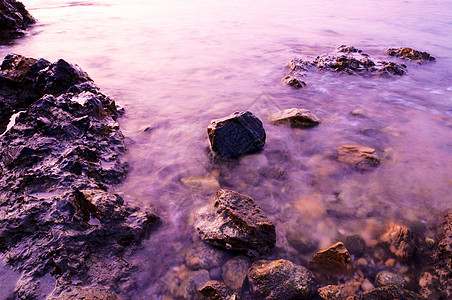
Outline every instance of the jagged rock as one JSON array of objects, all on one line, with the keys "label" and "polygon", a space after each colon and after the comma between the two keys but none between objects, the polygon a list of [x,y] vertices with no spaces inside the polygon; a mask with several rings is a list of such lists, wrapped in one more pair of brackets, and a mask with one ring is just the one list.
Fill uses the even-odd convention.
[{"label": "jagged rock", "polygon": [[391,299],[415,300],[427,300],[427,299],[416,293],[402,288],[394,285],[389,285],[391,286],[386,286],[372,289],[354,297],[353,300],[370,300]]},{"label": "jagged rock", "polygon": [[223,280],[228,287],[235,291],[241,291],[245,280],[247,276],[247,271],[250,265],[249,259],[245,256],[238,256],[226,262],[222,267],[222,276]]},{"label": "jagged rock", "polygon": [[272,115],[272,120],[270,121],[274,124],[287,124],[293,127],[297,127],[304,128],[317,126],[322,121],[318,117],[306,109],[290,108],[291,109],[286,109],[276,114]]},{"label": "jagged rock", "polygon": [[348,275],[352,273],[354,269],[352,260],[350,255],[348,251],[342,242],[339,242],[324,250],[317,252],[309,263],[310,266],[319,270],[333,274],[340,275]]},{"label": "jagged rock", "polygon": [[286,75],[282,80],[282,82],[284,85],[288,85],[294,88],[301,88],[305,86],[306,86],[306,83],[304,81],[300,80],[294,76],[290,75]]},{"label": "jagged rock", "polygon": [[381,242],[387,245],[390,252],[400,259],[405,260],[409,260],[413,258],[417,250],[416,237],[415,233],[410,229],[405,226],[397,224],[391,224],[389,228],[380,238]]},{"label": "jagged rock", "polygon": [[361,283],[359,282],[349,282],[344,284],[338,285],[329,285],[318,289],[319,296],[323,299],[328,300],[339,300],[346,299],[350,297],[352,297],[359,291]]},{"label": "jagged rock", "polygon": [[316,289],[316,283],[313,274],[307,269],[303,267],[286,260],[281,259],[276,261],[266,260],[260,260],[253,263],[248,271],[248,277],[250,285],[250,289],[255,296],[270,300],[271,299],[309,299]]},{"label": "jagged rock", "polygon": [[191,269],[195,270],[200,269],[211,269],[220,265],[225,256],[221,249],[217,249],[201,241],[198,242],[195,242],[192,246],[187,249],[185,253],[185,262],[187,266]]},{"label": "jagged rock", "polygon": [[[127,165],[120,159],[125,151],[124,138],[116,121],[119,115],[114,101],[102,94],[85,73],[77,68],[61,60],[54,64],[45,61],[26,58],[16,55],[9,55],[3,64],[0,79],[4,86],[0,93],[0,103],[8,103],[12,111],[23,110],[11,128],[0,137],[0,246],[0,250],[7,259],[7,263],[22,274],[16,286],[16,296],[22,299],[42,298],[38,292],[41,278],[50,278],[46,282],[55,281],[54,295],[59,295],[77,281],[87,285],[96,284],[99,278],[89,275],[95,262],[100,261],[99,254],[110,265],[114,261],[119,261],[124,251],[133,251],[159,218],[152,210],[140,208],[124,201],[120,196],[108,192],[109,185],[122,182],[127,175]],[[100,285],[114,290],[117,286],[116,279],[131,268],[116,268]]]},{"label": "jagged rock", "polygon": [[231,290],[222,282],[214,280],[208,282],[200,289],[200,293],[205,297],[210,300],[240,300],[240,296],[236,294],[233,294]]},{"label": "jagged rock", "polygon": [[387,54],[391,56],[395,56],[404,59],[415,61],[419,63],[420,64],[424,62],[433,61],[435,61],[435,58],[428,53],[415,50],[411,48],[405,47],[402,47],[398,48],[390,48],[387,50]]},{"label": "jagged rock", "polygon": [[401,276],[397,274],[387,271],[381,271],[376,275],[375,282],[377,286],[380,286],[395,285],[404,288],[405,284],[405,279]]},{"label": "jagged rock", "polygon": [[20,2],[13,0],[0,0],[0,40],[7,40],[24,35],[24,30],[30,25],[37,21],[29,14],[24,5]]},{"label": "jagged rock", "polygon": [[358,145],[341,145],[338,149],[338,161],[347,164],[352,165],[358,169],[358,170],[365,171],[377,166],[381,163],[377,154],[376,155],[376,150],[370,147]]},{"label": "jagged rock", "polygon": [[275,227],[262,210],[251,197],[229,190],[221,189],[217,191],[214,202],[215,212],[210,211],[200,214],[195,225],[202,239],[212,245],[227,249],[247,251],[248,254],[259,253],[264,253],[273,248],[276,242],[276,238]]},{"label": "jagged rock", "polygon": [[265,144],[266,134],[261,121],[250,112],[236,112],[228,116],[220,119],[212,120],[207,130],[210,142],[211,149],[222,157],[229,158],[235,158],[245,154],[255,152],[263,148]]}]

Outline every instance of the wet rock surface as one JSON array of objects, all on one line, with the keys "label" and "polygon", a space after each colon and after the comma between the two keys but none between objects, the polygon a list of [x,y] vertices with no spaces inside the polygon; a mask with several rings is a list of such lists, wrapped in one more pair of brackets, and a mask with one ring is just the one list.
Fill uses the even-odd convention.
[{"label": "wet rock surface", "polygon": [[254,295],[266,299],[309,299],[312,294],[316,291],[316,283],[313,274],[307,269],[303,267],[286,260],[281,259],[276,261],[264,260],[260,260],[253,263],[248,272],[248,277],[250,284],[250,288]]},{"label": "wet rock surface", "polygon": [[276,124],[286,124],[292,127],[305,128],[313,127],[319,125],[321,121],[318,117],[309,110],[305,109],[292,108],[283,110],[278,113],[272,115],[271,123]]},{"label": "wet rock surface", "polygon": [[255,152],[261,150],[265,144],[266,134],[261,121],[250,112],[236,112],[228,116],[220,119],[212,120],[207,130],[212,151],[225,158],[235,158],[245,154]]},{"label": "wet rock surface", "polygon": [[287,85],[297,89],[302,88],[307,85],[306,84],[306,83],[295,76],[290,75],[286,75],[282,80],[283,85]]},{"label": "wet rock surface", "polygon": [[236,294],[233,294],[231,290],[222,282],[213,280],[208,282],[200,289],[200,293],[205,297],[210,300],[239,300],[240,296]]},{"label": "wet rock surface", "polygon": [[425,300],[427,299],[416,293],[402,288],[394,285],[389,285],[391,286],[386,286],[372,289],[354,297],[353,300],[368,300],[391,299],[396,299],[417,300]]},{"label": "wet rock surface", "polygon": [[208,282],[212,280],[207,270],[200,270],[194,271],[190,270],[184,265],[181,266],[173,269],[162,279],[166,286],[165,285],[166,292],[172,296],[177,299],[182,299],[199,300],[204,298],[200,291],[206,284]]},{"label": "wet rock surface", "polygon": [[309,263],[310,267],[314,268],[327,273],[339,275],[348,275],[352,273],[354,269],[352,259],[348,251],[342,242],[339,242],[324,250],[317,252]]},{"label": "wet rock surface", "polygon": [[378,166],[381,163],[375,149],[366,146],[358,145],[341,145],[338,149],[338,161],[346,164],[351,165],[361,171],[366,171]]},{"label": "wet rock surface", "polygon": [[195,227],[200,235],[201,239],[215,246],[227,249],[245,251],[251,255],[268,252],[276,244],[276,236],[275,227],[260,207],[251,197],[229,190],[221,189],[217,191],[214,202],[214,212],[207,211],[199,215]]},{"label": "wet rock surface", "polygon": [[391,56],[399,57],[400,58],[418,62],[419,64],[430,61],[435,61],[435,58],[428,53],[427,52],[423,52],[406,47],[402,47],[398,48],[390,48],[387,50],[387,54]]},{"label": "wet rock surface", "polygon": [[36,22],[36,20],[29,14],[24,5],[20,2],[13,0],[0,0],[0,43],[20,36],[23,36],[25,31],[28,26]]},{"label": "wet rock surface", "polygon": [[397,224],[391,224],[389,229],[380,238],[382,242],[388,246],[390,252],[398,258],[404,260],[409,260],[413,258],[417,250],[416,236],[414,232],[406,226]]},{"label": "wet rock surface", "polygon": [[211,269],[219,266],[225,255],[222,250],[215,248],[201,241],[194,243],[191,247],[186,250],[185,255],[185,262],[187,266],[191,269],[195,270],[200,269]]},{"label": "wet rock surface", "polygon": [[[118,292],[117,278],[127,278],[133,269],[133,265],[123,265],[120,259],[124,253],[132,251],[147,234],[153,224],[157,223],[159,218],[151,209],[142,209],[126,202],[119,196],[108,191],[109,185],[120,183],[127,175],[127,166],[120,158],[125,151],[124,138],[116,121],[119,115],[115,102],[103,94],[81,69],[62,60],[54,63],[9,54],[2,66],[1,78],[3,85],[1,103],[7,103],[12,111],[23,110],[12,127],[0,137],[0,250],[7,259],[6,263],[23,274],[15,290],[16,297],[23,299],[38,299],[42,297],[49,282],[54,282],[48,292],[57,297],[64,295],[75,281],[79,285],[98,284]],[[100,276],[105,268],[111,271],[108,277]]]}]

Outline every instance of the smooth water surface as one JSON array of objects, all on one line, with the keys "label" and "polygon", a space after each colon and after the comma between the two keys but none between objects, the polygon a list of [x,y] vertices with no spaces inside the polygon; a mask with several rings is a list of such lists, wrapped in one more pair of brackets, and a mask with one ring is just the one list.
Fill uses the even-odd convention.
[{"label": "smooth water surface", "polygon": [[[124,1],[107,0],[93,1],[23,0],[31,14],[39,20],[26,37],[0,48],[1,57],[11,52],[52,61],[63,58],[82,67],[106,93],[127,110],[120,122],[127,140],[130,172],[126,183],[114,189],[126,199],[157,208],[164,224],[145,242],[144,249],[129,259],[141,267],[136,276],[136,288],[122,291],[129,297],[140,299],[159,298],[165,293],[161,288],[167,271],[184,263],[183,253],[195,235],[192,215],[202,206],[210,204],[218,186],[235,190],[254,197],[277,227],[278,256],[301,263],[316,251],[329,246],[345,235],[360,234],[370,243],[379,229],[392,220],[409,225],[422,222],[428,228],[437,223],[441,212],[452,205],[452,25],[452,1],[342,1],[283,0],[279,1],[134,0]],[[281,84],[281,78],[288,73],[286,65],[293,57],[310,58],[332,51],[340,44],[352,45],[377,58],[383,58],[386,48],[405,46],[431,53],[437,59],[435,63],[420,65],[408,63],[408,75],[395,78],[370,78],[312,71],[306,78],[307,87],[297,91]],[[233,162],[213,163],[208,154],[207,126],[211,119],[222,117],[238,110],[250,110],[263,121],[267,134],[265,150]],[[338,145],[354,143],[375,147],[383,161],[380,166],[371,172],[361,173],[352,170],[334,160]],[[306,130],[271,125],[267,120],[272,112],[289,107],[308,108],[322,119],[321,126]],[[287,243],[286,232],[301,231],[317,246],[306,253],[298,252]],[[364,114],[356,117],[349,112],[360,108]]]}]

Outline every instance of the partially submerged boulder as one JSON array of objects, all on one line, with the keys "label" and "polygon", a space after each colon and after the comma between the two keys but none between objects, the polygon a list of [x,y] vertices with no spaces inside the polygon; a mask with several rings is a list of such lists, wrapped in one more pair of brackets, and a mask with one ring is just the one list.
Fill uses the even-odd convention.
[{"label": "partially submerged boulder", "polygon": [[293,108],[289,108],[291,109],[286,109],[272,115],[271,122],[274,124],[287,124],[292,127],[305,128],[313,127],[319,125],[321,121],[318,117],[309,110],[305,109]]},{"label": "partially submerged boulder", "polygon": [[347,164],[351,165],[362,171],[365,171],[378,166],[381,163],[375,149],[366,146],[351,144],[353,145],[341,145],[338,149],[338,161]]},{"label": "partially submerged boulder", "polygon": [[309,299],[316,290],[317,286],[313,274],[305,267],[294,264],[292,262],[281,259],[276,261],[266,260],[259,260],[253,263],[248,271],[248,277],[251,291],[255,296],[270,300],[273,299],[285,299],[289,300],[294,299]]},{"label": "partially submerged boulder", "polygon": [[391,56],[399,57],[400,58],[418,62],[420,64],[424,62],[435,61],[435,57],[431,56],[428,52],[423,52],[406,47],[401,47],[399,48],[390,48],[387,50],[387,54]]},{"label": "partially submerged boulder", "polygon": [[212,120],[207,130],[211,147],[213,151],[222,157],[229,158],[236,158],[244,154],[255,152],[262,149],[265,144],[266,134],[261,121],[250,112],[236,112],[228,116],[220,119]]},{"label": "partially submerged boulder", "polygon": [[36,20],[29,14],[24,5],[20,2],[13,0],[0,0],[0,40],[7,40],[21,36],[23,36],[25,31],[28,26],[36,22]]},{"label": "partially submerged boulder", "polygon": [[406,226],[394,223],[390,225],[387,231],[380,238],[381,242],[387,245],[390,252],[398,258],[402,260],[409,260],[413,258],[417,250],[416,236],[414,232]]},{"label": "partially submerged boulder", "polygon": [[261,253],[265,253],[275,246],[276,240],[275,226],[268,218],[258,204],[250,197],[230,190],[221,189],[216,192],[214,203],[215,212],[207,211],[199,215],[195,225],[201,237],[201,239],[215,246],[226,249],[246,251],[248,254]]},{"label": "partially submerged boulder", "polygon": [[309,261],[309,266],[311,267],[327,273],[327,274],[340,275],[349,275],[353,272],[354,268],[353,264],[352,259],[348,251],[342,242],[339,242],[324,250],[320,251],[316,253],[311,261]]}]

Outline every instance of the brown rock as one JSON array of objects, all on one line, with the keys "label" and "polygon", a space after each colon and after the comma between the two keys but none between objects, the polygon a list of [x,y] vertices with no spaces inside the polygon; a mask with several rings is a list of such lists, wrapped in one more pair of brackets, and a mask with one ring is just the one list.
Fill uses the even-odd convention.
[{"label": "brown rock", "polygon": [[352,235],[347,237],[346,238],[344,244],[351,254],[358,255],[362,255],[364,252],[366,245],[364,240],[361,236],[357,235]]},{"label": "brown rock", "polygon": [[416,239],[414,232],[405,226],[397,224],[391,224],[389,228],[386,233],[381,236],[380,240],[389,247],[390,252],[400,259],[405,260],[409,260],[413,258],[417,250]]},{"label": "brown rock", "polygon": [[200,293],[205,297],[210,300],[238,300],[241,298],[237,294],[233,294],[229,288],[222,282],[214,280],[208,282],[200,289]]},{"label": "brown rock", "polygon": [[338,150],[338,161],[347,164],[355,166],[358,169],[363,171],[368,170],[379,165],[380,161],[377,154],[376,155],[376,150],[370,147],[358,145],[341,145]]},{"label": "brown rock", "polygon": [[405,284],[405,279],[401,276],[400,275],[384,270],[386,271],[381,271],[376,275],[375,282],[378,286],[396,285],[402,288],[404,288]]},{"label": "brown rock", "polygon": [[322,121],[318,117],[306,109],[291,108],[283,110],[276,114],[272,115],[272,120],[270,121],[274,124],[287,124],[293,127],[305,128],[317,126]]},{"label": "brown rock", "polygon": [[348,275],[352,273],[354,269],[351,257],[348,251],[342,242],[338,242],[332,246],[315,254],[313,259],[309,263],[309,265],[316,269],[336,275]]},{"label": "brown rock", "polygon": [[285,85],[288,85],[294,88],[301,88],[307,85],[306,84],[306,83],[291,75],[287,75],[282,79],[282,83]]},{"label": "brown rock", "polygon": [[195,243],[185,251],[185,262],[188,267],[193,270],[202,269],[211,269],[220,265],[225,255],[222,250],[214,248],[211,246],[201,241]]},{"label": "brown rock", "polygon": [[339,300],[346,299],[353,296],[359,291],[361,283],[359,282],[349,282],[344,284],[338,285],[329,285],[318,289],[319,294],[322,299],[331,300]]},{"label": "brown rock", "polygon": [[117,300],[122,299],[112,292],[100,287],[70,287],[60,294],[60,296],[56,297],[49,298],[49,300],[64,300],[68,299],[79,300],[87,300],[85,299],[94,300]]},{"label": "brown rock", "polygon": [[387,50],[387,54],[391,56],[395,56],[404,59],[413,60],[411,61],[416,61],[419,63],[431,61],[435,61],[435,58],[428,53],[415,50],[411,48],[405,47],[402,47],[398,48],[390,48]]},{"label": "brown rock", "polygon": [[165,291],[170,295],[175,298],[191,299],[195,300],[202,299],[202,296],[199,291],[205,284],[211,280],[208,270],[203,270],[193,271],[189,270],[185,265],[180,266],[182,267],[175,268],[168,272],[163,280],[166,284]]},{"label": "brown rock", "polygon": [[222,267],[222,277],[227,286],[234,290],[241,291],[246,278],[248,269],[250,265],[249,259],[245,256],[238,256],[226,262]]},{"label": "brown rock", "polygon": [[386,286],[372,289],[354,297],[354,300],[373,300],[390,299],[417,300],[425,300],[427,299],[416,293],[402,288],[394,285],[389,285],[391,286]]}]

